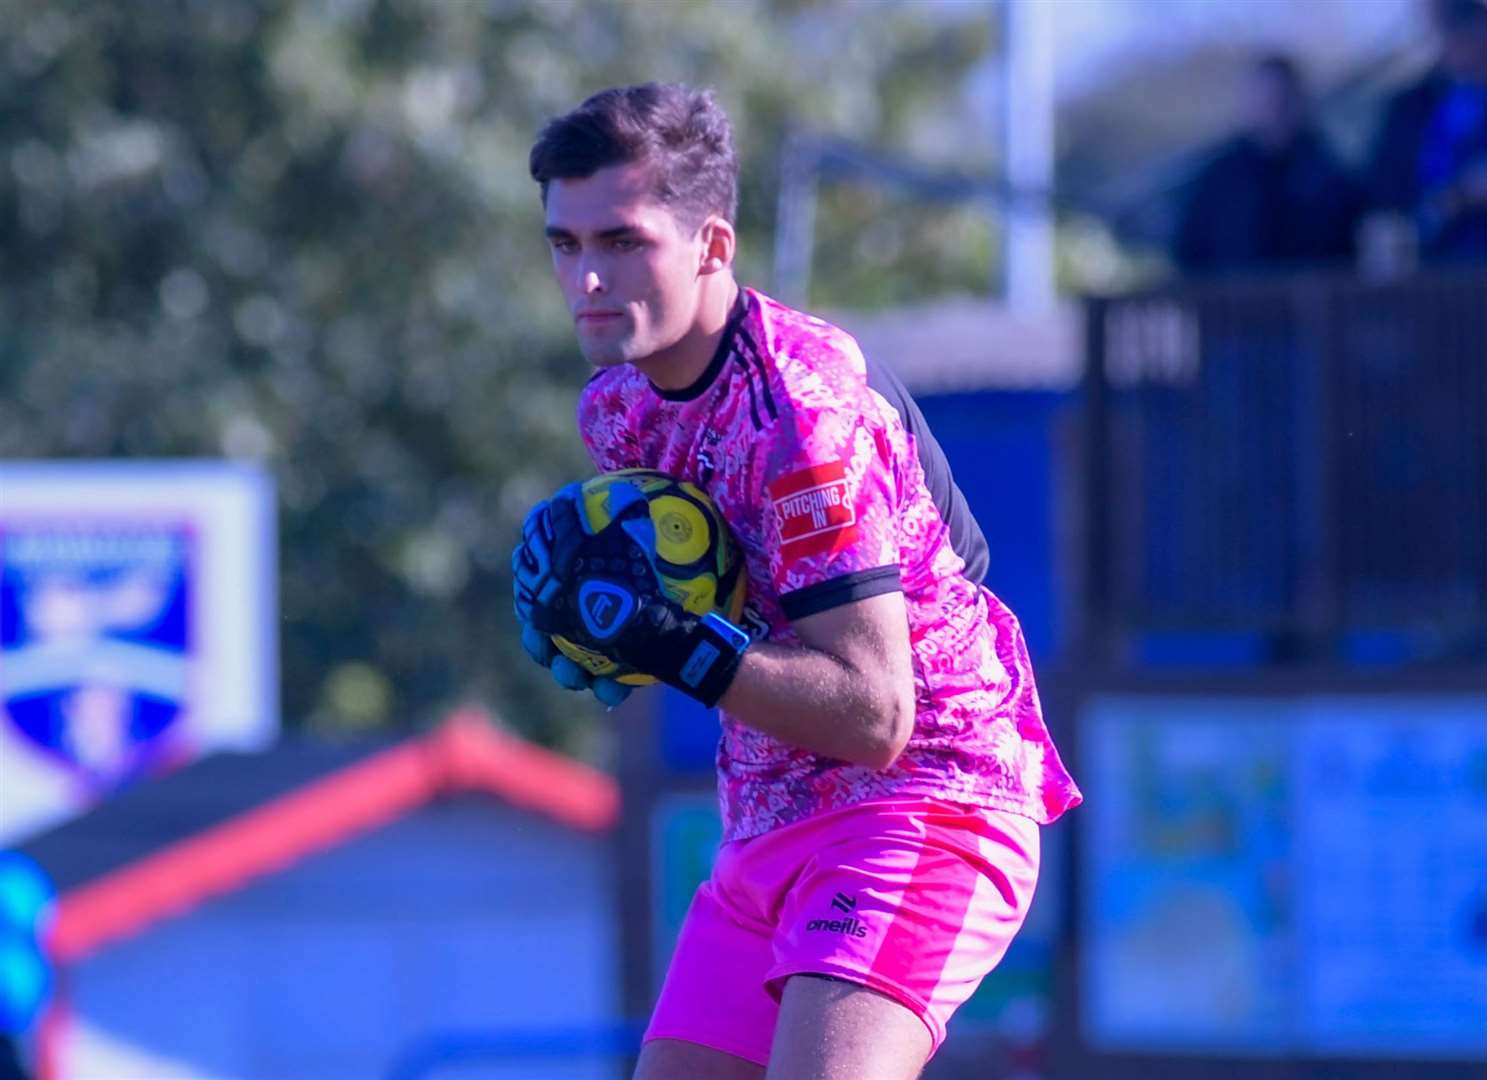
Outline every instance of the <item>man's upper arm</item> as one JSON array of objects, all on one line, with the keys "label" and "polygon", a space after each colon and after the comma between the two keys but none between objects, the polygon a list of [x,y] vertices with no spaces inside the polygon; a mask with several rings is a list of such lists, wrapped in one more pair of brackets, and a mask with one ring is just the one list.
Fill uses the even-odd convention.
[{"label": "man's upper arm", "polygon": [[874,684],[876,690],[913,715],[913,666],[906,604],[902,592],[891,591],[837,606],[793,621],[792,628],[805,647],[833,656],[859,675]]}]

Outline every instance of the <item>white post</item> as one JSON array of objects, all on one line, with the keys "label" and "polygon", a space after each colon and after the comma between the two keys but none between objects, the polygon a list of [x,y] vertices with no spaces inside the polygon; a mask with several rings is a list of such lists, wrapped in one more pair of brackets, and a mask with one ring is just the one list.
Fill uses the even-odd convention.
[{"label": "white post", "polygon": [[1005,17],[1004,153],[1006,178],[1010,194],[1006,216],[1004,246],[1005,298],[1010,307],[1025,310],[1047,309],[1055,303],[1054,225],[1051,198],[1054,181],[1054,91],[1053,0],[1003,0]]},{"label": "white post", "polygon": [[807,136],[793,134],[788,136],[782,149],[775,235],[772,290],[775,296],[784,302],[800,306],[807,305],[813,259],[818,180],[819,154]]}]

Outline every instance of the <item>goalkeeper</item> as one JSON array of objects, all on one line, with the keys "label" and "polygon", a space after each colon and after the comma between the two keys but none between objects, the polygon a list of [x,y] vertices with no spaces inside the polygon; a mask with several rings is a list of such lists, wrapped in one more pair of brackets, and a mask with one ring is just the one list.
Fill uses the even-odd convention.
[{"label": "goalkeeper", "polygon": [[598,369],[578,402],[579,431],[599,471],[649,467],[701,486],[715,502],[745,557],[752,606],[769,628],[762,641],[716,615],[696,617],[665,597],[656,580],[654,536],[644,498],[624,483],[612,487],[609,524],[589,534],[570,488],[534,509],[513,560],[524,644],[565,686],[587,686],[612,705],[628,688],[592,678],[549,645],[554,632],[658,678],[722,712],[718,766],[724,837],[712,875],[694,897],[642,1048],[637,1074],[643,1080],[781,1077],[914,1078],[945,1037],[947,1020],[1001,958],[1025,916],[1038,874],[1039,828],[1081,800],[1047,733],[1018,620],[984,585],[987,547],[920,412],[899,383],[837,328],[734,282],[737,168],[728,121],[708,94],[669,84],[609,89],[544,127],[530,155],[531,176],[541,185],[552,263],[586,357]]}]

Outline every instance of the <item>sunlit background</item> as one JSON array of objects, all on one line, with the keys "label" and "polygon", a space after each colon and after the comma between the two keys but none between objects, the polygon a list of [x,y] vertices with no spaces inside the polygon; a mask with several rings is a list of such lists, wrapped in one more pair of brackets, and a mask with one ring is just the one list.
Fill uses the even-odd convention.
[{"label": "sunlit background", "polygon": [[1053,728],[1088,802],[1045,832],[1046,865],[1034,913],[1006,961],[957,1017],[929,1078],[1442,1080],[1487,1075],[1487,0],[0,0],[0,846],[0,1077],[283,1080],[624,1077],[683,912],[717,845],[712,717],[670,692],[642,692],[614,714],[554,686],[517,645],[508,558],[529,505],[589,471],[573,411],[587,372],[549,268],[527,153],[539,125],[604,86],[657,79],[711,86],[732,118],[741,155],[740,280],[840,323],[903,377],[921,404],[991,545],[989,584],[1022,618]]}]

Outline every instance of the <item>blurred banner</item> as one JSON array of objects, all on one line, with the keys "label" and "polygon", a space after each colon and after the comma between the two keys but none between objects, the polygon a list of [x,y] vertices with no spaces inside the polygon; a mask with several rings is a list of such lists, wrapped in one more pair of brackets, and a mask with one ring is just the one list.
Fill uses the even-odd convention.
[{"label": "blurred banner", "polygon": [[1487,1054],[1487,724],[1487,695],[1444,694],[1267,698],[1109,696],[1095,699],[1083,714],[1084,778],[1089,798],[1081,861],[1084,872],[1082,1013],[1086,1039],[1097,1050],[1373,1058],[1478,1059]]},{"label": "blurred banner", "polygon": [[278,730],[276,549],[272,482],[257,468],[217,462],[129,463],[0,463],[0,810],[0,843],[13,843],[79,812],[135,776],[172,767],[216,747],[259,748],[272,740]]}]

